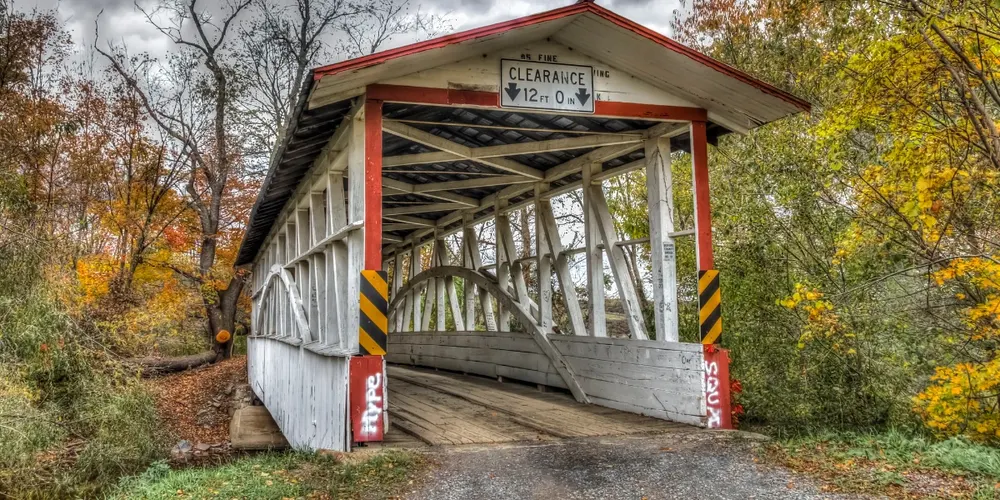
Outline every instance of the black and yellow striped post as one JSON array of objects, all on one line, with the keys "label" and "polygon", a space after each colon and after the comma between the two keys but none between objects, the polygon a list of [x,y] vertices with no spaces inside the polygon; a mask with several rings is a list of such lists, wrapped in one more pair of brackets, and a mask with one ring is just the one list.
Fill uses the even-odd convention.
[{"label": "black and yellow striped post", "polygon": [[702,344],[715,344],[721,340],[722,327],[721,312],[721,292],[719,280],[719,271],[714,269],[699,271],[698,291],[699,295],[699,320]]},{"label": "black and yellow striped post", "polygon": [[361,354],[368,355],[385,355],[387,351],[388,307],[388,295],[387,272],[379,270],[361,270],[359,341]]}]

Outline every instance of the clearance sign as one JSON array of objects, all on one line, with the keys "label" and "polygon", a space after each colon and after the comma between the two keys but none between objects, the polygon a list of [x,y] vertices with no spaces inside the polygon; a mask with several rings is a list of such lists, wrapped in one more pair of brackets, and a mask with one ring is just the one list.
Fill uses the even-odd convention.
[{"label": "clearance sign", "polygon": [[587,66],[537,62],[524,60],[501,59],[501,107],[510,107],[594,113],[593,67]]}]

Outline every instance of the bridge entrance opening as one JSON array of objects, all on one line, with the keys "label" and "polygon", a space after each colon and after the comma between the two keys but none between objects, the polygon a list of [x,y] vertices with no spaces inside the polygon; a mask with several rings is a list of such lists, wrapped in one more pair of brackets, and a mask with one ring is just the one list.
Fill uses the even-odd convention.
[{"label": "bridge entrance opening", "polygon": [[[587,1],[563,8],[315,69],[253,210],[237,261],[253,265],[253,328],[248,342],[250,382],[294,447],[344,450],[357,443],[414,439],[430,445],[548,439],[608,433],[669,432],[681,426],[729,427],[728,354],[717,347],[722,335],[721,292],[712,252],[707,145],[726,133],[744,133],[754,127],[809,108],[805,102]],[[681,218],[675,212],[674,172],[681,157],[690,164],[693,217]],[[698,302],[699,339],[679,340],[678,295]],[[676,240],[693,237],[698,274],[678,277]],[[648,233],[624,230],[614,211],[645,212]],[[608,186],[632,175],[628,196],[609,199]]]}]

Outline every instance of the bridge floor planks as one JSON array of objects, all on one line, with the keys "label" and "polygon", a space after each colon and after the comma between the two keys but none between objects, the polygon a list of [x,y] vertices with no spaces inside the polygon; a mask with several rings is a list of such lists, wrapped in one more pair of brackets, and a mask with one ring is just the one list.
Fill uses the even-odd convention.
[{"label": "bridge floor planks", "polygon": [[428,445],[447,445],[542,441],[564,438],[691,431],[693,427],[598,406],[578,403],[568,394],[557,392],[542,392],[532,387],[516,383],[501,383],[487,378],[418,368],[392,365],[388,367],[389,408],[391,427],[386,439],[395,439],[390,435],[400,430]]}]

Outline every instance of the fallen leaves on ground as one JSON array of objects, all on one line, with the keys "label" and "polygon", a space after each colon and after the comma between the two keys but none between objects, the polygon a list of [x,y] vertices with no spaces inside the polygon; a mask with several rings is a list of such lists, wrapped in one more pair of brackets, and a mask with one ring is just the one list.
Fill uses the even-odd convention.
[{"label": "fallen leaves on ground", "polygon": [[[841,459],[834,456],[826,445],[789,449],[775,444],[766,448],[765,455],[767,462],[778,463],[793,470],[811,475],[822,480],[821,490],[827,492],[866,493],[884,495],[894,498],[969,498],[974,495],[976,487],[966,476],[923,467],[916,461],[912,468],[901,469],[884,461],[861,458]],[[793,482],[787,486],[793,488]]]},{"label": "fallen leaves on ground", "polygon": [[234,356],[233,358],[198,368],[148,380],[149,387],[154,395],[159,413],[171,433],[178,439],[183,439],[195,443],[216,443],[228,441],[229,435],[230,405],[233,391],[238,385],[246,383],[246,356]]}]

